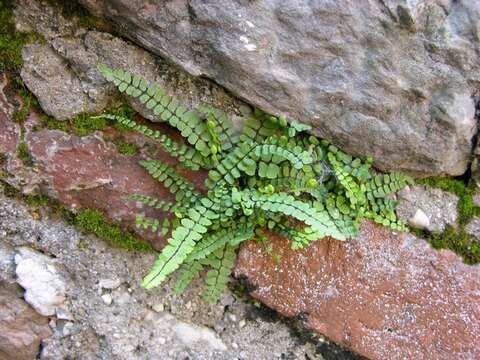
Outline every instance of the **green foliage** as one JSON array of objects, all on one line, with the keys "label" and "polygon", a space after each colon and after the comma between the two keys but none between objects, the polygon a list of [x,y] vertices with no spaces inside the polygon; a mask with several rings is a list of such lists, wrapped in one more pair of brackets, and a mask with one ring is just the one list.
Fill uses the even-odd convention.
[{"label": "green foliage", "polygon": [[480,262],[480,245],[465,231],[465,227],[474,216],[480,216],[480,207],[474,205],[473,198],[475,187],[474,183],[466,184],[460,180],[450,178],[438,177],[433,177],[417,180],[417,183],[428,186],[438,188],[444,191],[457,195],[459,199],[457,206],[458,217],[457,222],[457,227],[448,226],[442,234],[436,234],[425,231],[417,231],[417,235],[427,240],[436,248],[442,248],[449,249],[462,256],[467,264],[476,264]]},{"label": "green foliage", "polygon": [[131,120],[127,117],[107,114],[98,117],[117,121],[127,128],[138,131],[156,141],[172,156],[179,160],[180,165],[194,170],[201,168],[208,170],[208,177],[205,183],[208,193],[203,195],[189,182],[178,174],[174,168],[155,160],[144,160],[140,162],[150,175],[162,183],[175,197],[175,204],[139,194],[133,195],[132,199],[171,214],[164,220],[147,218],[140,214],[137,218],[138,226],[165,234],[171,229],[169,240],[150,272],[144,279],[142,286],[148,289],[159,285],[173,272],[179,268],[179,276],[176,291],[181,291],[206,268],[204,299],[214,303],[225,288],[235,259],[235,249],[244,241],[261,235],[261,228],[283,234],[292,240],[292,248],[304,248],[311,242],[327,236],[342,240],[356,236],[361,219],[368,218],[397,230],[407,229],[395,216],[396,203],[386,197],[411,182],[410,178],[400,174],[371,176],[371,160],[363,161],[351,157],[330,144],[307,134],[310,126],[295,122],[288,123],[285,117],[275,117],[258,110],[247,120],[240,134],[234,132],[225,114],[204,104],[194,111],[181,106],[159,86],[122,70],[114,70],[100,64],[99,71],[121,91],[139,100],[161,120],[178,129],[185,140],[184,144],[175,142],[166,135]]},{"label": "green foliage", "polygon": [[148,252],[153,250],[151,246],[147,243],[137,239],[132,234],[124,232],[120,227],[109,224],[106,220],[103,214],[99,211],[86,209],[76,215],[74,222],[80,229],[94,234],[100,238],[106,241],[113,246],[130,250]]},{"label": "green foliage", "polygon": [[93,117],[86,114],[81,114],[74,118],[66,120],[61,121],[49,116],[42,116],[42,121],[45,126],[49,129],[55,129],[74,134],[81,137],[86,136],[96,131],[100,131],[106,129],[109,124],[106,118],[100,117]]},{"label": "green foliage", "polygon": [[139,150],[138,146],[134,144],[123,142],[119,142],[117,143],[116,143],[118,151],[122,154],[129,156],[132,156],[137,154]]},{"label": "green foliage", "polygon": [[25,202],[30,205],[33,206],[46,206],[50,204],[50,199],[44,195],[27,195],[29,196],[25,196]]},{"label": "green foliage", "polygon": [[27,43],[42,40],[36,33],[17,32],[13,21],[14,17],[13,10],[14,6],[14,2],[10,0],[2,0],[0,3],[0,71],[9,70],[7,71],[19,72],[23,63],[21,53],[23,46]]},{"label": "green foliage", "polygon": [[33,166],[33,161],[30,155],[30,154],[27,143],[22,142],[18,145],[17,150],[17,155],[26,167],[27,166]]}]

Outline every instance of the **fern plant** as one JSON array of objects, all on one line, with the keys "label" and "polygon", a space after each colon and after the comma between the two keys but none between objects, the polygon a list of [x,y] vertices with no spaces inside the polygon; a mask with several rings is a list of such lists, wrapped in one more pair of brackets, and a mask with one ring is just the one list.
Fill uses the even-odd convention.
[{"label": "fern plant", "polygon": [[309,135],[310,126],[293,121],[288,123],[285,117],[275,117],[258,110],[248,119],[241,133],[235,133],[226,116],[214,108],[204,105],[193,112],[180,104],[159,86],[121,69],[112,69],[102,64],[98,68],[105,78],[116,85],[119,91],[139,100],[161,120],[176,128],[187,141],[180,144],[161,133],[123,117],[107,114],[101,116],[112,119],[157,141],[168,154],[178,159],[180,166],[194,170],[202,168],[208,170],[208,177],[204,184],[209,191],[205,196],[171,167],[156,160],[145,160],[140,163],[150,175],[159,181],[175,195],[175,203],[133,193],[131,199],[175,215],[161,220],[138,217],[136,224],[171,236],[142,284],[147,289],[160,285],[170,274],[179,269],[176,291],[181,292],[206,268],[204,299],[215,303],[227,285],[235,259],[236,248],[244,241],[263,236],[263,230],[277,232],[290,239],[293,249],[304,248],[311,242],[328,236],[342,241],[357,235],[360,222],[366,218],[396,230],[406,230],[405,226],[395,215],[396,202],[386,197],[412,182],[410,178],[398,173],[372,176],[370,159],[362,161],[344,153],[328,142]]}]

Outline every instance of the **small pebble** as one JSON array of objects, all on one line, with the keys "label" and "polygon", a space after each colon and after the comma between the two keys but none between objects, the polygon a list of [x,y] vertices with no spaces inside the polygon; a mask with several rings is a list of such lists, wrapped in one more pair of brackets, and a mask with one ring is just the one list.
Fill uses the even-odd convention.
[{"label": "small pebble", "polygon": [[421,229],[425,229],[429,227],[430,223],[430,221],[428,217],[421,209],[418,209],[413,217],[409,219],[409,224],[413,227]]},{"label": "small pebble", "polygon": [[246,326],[246,322],[245,320],[241,320],[238,325],[240,329],[241,328],[242,328]]},{"label": "small pebble", "polygon": [[114,289],[120,286],[122,282],[120,279],[101,279],[98,284],[99,287],[105,289]]},{"label": "small pebble", "polygon": [[103,301],[106,305],[111,305],[113,300],[111,295],[107,293],[107,294],[102,295],[101,297]]},{"label": "small pebble", "polygon": [[155,312],[163,312],[165,308],[163,303],[157,303],[153,305],[152,308]]}]

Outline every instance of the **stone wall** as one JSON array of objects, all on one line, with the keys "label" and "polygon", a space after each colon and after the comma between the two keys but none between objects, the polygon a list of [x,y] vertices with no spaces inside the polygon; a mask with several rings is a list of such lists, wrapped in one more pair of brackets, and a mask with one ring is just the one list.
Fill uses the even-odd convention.
[{"label": "stone wall", "polygon": [[[419,175],[463,173],[468,166],[476,127],[473,96],[478,86],[478,35],[474,27],[479,7],[472,1],[429,1],[408,5],[403,1],[325,3],[319,9],[299,2],[281,6],[275,1],[252,2],[241,7],[232,3],[170,2],[163,7],[141,1],[83,2],[94,12],[121,26],[116,29],[152,52],[111,34],[82,27],[79,20],[63,17],[61,10],[33,0],[20,0],[16,12],[17,28],[39,32],[46,41],[24,46],[22,76],[25,85],[36,95],[44,112],[61,120],[104,109],[115,95],[114,89],[103,81],[94,68],[99,61],[154,79],[189,107],[205,101],[219,107],[238,123],[251,112],[251,107],[211,81],[185,73],[154,54],[161,54],[195,75],[206,75],[249,102],[277,114],[283,113],[314,124],[316,132],[356,154],[373,154],[380,168],[403,169]],[[366,222],[358,239],[343,243],[324,238],[304,251],[292,252],[281,238],[272,237],[274,253],[282,256],[277,264],[254,242],[242,246],[235,273],[250,289],[253,296],[284,315],[295,318],[306,327],[372,359],[424,357],[469,359],[480,356],[479,266],[467,266],[453,252],[433,250],[427,242],[410,234],[399,234]],[[1,236],[8,271],[19,279],[24,291],[14,296],[28,301],[30,284],[16,273],[29,258],[58,267],[65,284],[61,306],[54,305],[44,317],[31,316],[35,329],[26,328],[34,348],[49,335],[45,316],[49,316],[53,337],[44,341],[43,358],[57,358],[77,342],[92,346],[73,351],[80,358],[102,354],[116,358],[144,358],[153,354],[171,355],[151,340],[143,321],[153,326],[163,340],[177,344],[192,318],[181,318],[197,306],[198,324],[214,327],[216,334],[196,327],[194,344],[178,346],[178,356],[212,356],[254,358],[254,337],[240,344],[232,339],[246,334],[224,325],[231,303],[222,303],[212,322],[212,311],[200,311],[193,292],[178,310],[167,313],[155,305],[168,298],[169,307],[177,303],[166,289],[159,294],[145,293],[138,284],[154,257],[122,252],[49,222],[41,227],[42,237],[35,233],[36,221],[25,208],[16,215],[12,203],[4,202],[4,227],[23,228],[16,223],[27,217],[27,230],[19,238],[6,231]],[[88,208],[101,210],[109,220],[134,231],[160,249],[165,239],[134,227],[134,212],[146,211],[123,197],[132,192],[168,197],[165,187],[153,181],[136,162],[152,154],[174,165],[173,161],[142,136],[110,127],[84,136],[46,127],[40,112],[31,112],[23,124],[14,123],[11,114],[21,106],[21,99],[10,96],[8,76],[3,76],[0,97],[0,126],[1,178],[25,194],[45,193],[73,212]],[[403,218],[412,222],[420,209],[427,218],[421,225],[435,232],[455,223],[458,197],[414,186],[401,194]],[[116,145],[119,139],[139,147],[136,155],[119,154]],[[288,348],[298,347],[287,336],[273,356],[286,356]],[[16,148],[24,142],[32,164],[25,164]],[[118,304],[124,312],[117,322],[106,319],[103,312],[113,315]],[[292,356],[320,357],[301,346]],[[122,273],[120,284],[107,277],[97,284],[105,273]],[[274,329],[281,334],[288,331],[279,325],[256,334],[261,338]],[[186,173],[199,186],[204,173]],[[153,118],[134,101],[130,104],[148,118]],[[138,339],[120,331],[130,325]],[[169,132],[162,123],[150,126]],[[217,347],[201,349],[209,341]],[[75,265],[83,266],[77,279]],[[270,356],[268,348],[263,347],[262,356]],[[239,346],[251,346],[243,355]],[[473,223],[469,231],[479,235]],[[86,243],[88,255],[81,255]],[[274,336],[268,344],[275,348]],[[148,215],[163,216],[159,211]]]}]

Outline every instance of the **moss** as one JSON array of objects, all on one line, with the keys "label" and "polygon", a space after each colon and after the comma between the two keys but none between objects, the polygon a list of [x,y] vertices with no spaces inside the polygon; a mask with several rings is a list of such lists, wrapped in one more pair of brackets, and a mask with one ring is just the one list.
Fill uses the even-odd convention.
[{"label": "moss", "polygon": [[460,227],[456,228],[450,225],[447,225],[443,233],[439,234],[435,234],[424,230],[416,230],[414,231],[417,236],[428,240],[435,249],[448,249],[463,257],[465,263],[470,264],[476,264],[480,262],[480,244],[474,241],[474,239],[467,233],[465,231],[464,227]]},{"label": "moss", "polygon": [[474,216],[480,216],[480,207],[474,205],[473,201],[474,185],[471,181],[469,184],[457,179],[438,177],[431,178],[417,180],[417,183],[440,189],[444,191],[457,195],[459,199],[457,206],[458,217],[457,222],[457,228],[448,225],[442,234],[436,234],[425,231],[415,230],[417,235],[428,240],[434,248],[441,249],[449,249],[462,256],[467,264],[475,264],[480,262],[480,244],[474,241],[474,239],[465,231],[465,227]]},{"label": "moss", "polygon": [[102,118],[95,118],[87,114],[83,114],[71,120],[70,121],[72,128],[72,132],[81,137],[90,134],[95,131],[104,130],[108,125],[107,120]]},{"label": "moss", "polygon": [[[113,120],[95,117],[96,114],[81,114],[73,118],[65,120],[58,120],[50,116],[44,115],[40,118],[43,126],[49,129],[55,129],[74,134],[81,137],[86,136],[96,131],[101,131],[111,126],[112,126],[121,131],[127,130],[127,128]],[[132,107],[127,104],[122,103],[120,98],[115,97],[110,103],[105,112],[113,114],[132,118],[136,112]]]},{"label": "moss", "polygon": [[25,166],[33,166],[33,161],[30,155],[29,151],[28,146],[26,143],[22,142],[18,145],[17,150],[17,154],[18,158],[22,161]]},{"label": "moss", "polygon": [[123,142],[118,142],[116,143],[118,151],[122,154],[129,156],[132,156],[137,154],[139,150],[138,146],[134,144]]},{"label": "moss", "polygon": [[26,203],[32,206],[45,206],[50,205],[50,200],[47,196],[43,195],[29,195],[24,197],[24,199]]},{"label": "moss", "polygon": [[14,5],[14,1],[10,0],[2,0],[0,3],[0,71],[9,71],[18,72],[23,64],[21,53],[23,46],[27,43],[39,41],[44,41],[39,35],[34,33],[18,32],[15,30],[15,26],[13,22],[14,16],[13,11]]},{"label": "moss", "polygon": [[24,123],[28,115],[32,110],[36,110],[40,109],[38,102],[34,95],[24,86],[23,82],[16,80],[14,85],[15,89],[15,93],[22,99],[22,103],[20,108],[12,114],[12,120],[15,122],[20,124]]},{"label": "moss", "polygon": [[420,179],[416,182],[423,185],[427,185],[431,187],[438,188],[444,191],[452,193],[458,196],[462,196],[466,191],[466,187],[465,183],[459,180],[450,178],[440,177],[432,177],[430,178]]},{"label": "moss", "polygon": [[417,183],[441,189],[442,190],[456,195],[460,198],[457,207],[458,213],[458,220],[461,225],[467,224],[472,218],[472,217],[480,215],[480,207],[475,206],[473,202],[473,197],[475,186],[471,181],[468,185],[460,180],[449,178],[433,177],[430,178],[418,180]]},{"label": "moss", "polygon": [[95,118],[88,114],[82,114],[74,118],[62,121],[49,116],[42,116],[41,119],[42,122],[45,127],[51,130],[55,129],[70,133],[73,133],[81,137],[86,136],[94,132],[94,131],[103,130],[109,126],[109,122],[105,119],[99,118]]},{"label": "moss", "polygon": [[144,251],[153,251],[153,248],[147,243],[140,241],[133,235],[131,233],[125,232],[118,226],[109,224],[101,212],[96,210],[84,210],[75,216],[75,224],[80,228],[85,231],[93,233],[100,238],[106,241],[113,246],[129,250]]}]

